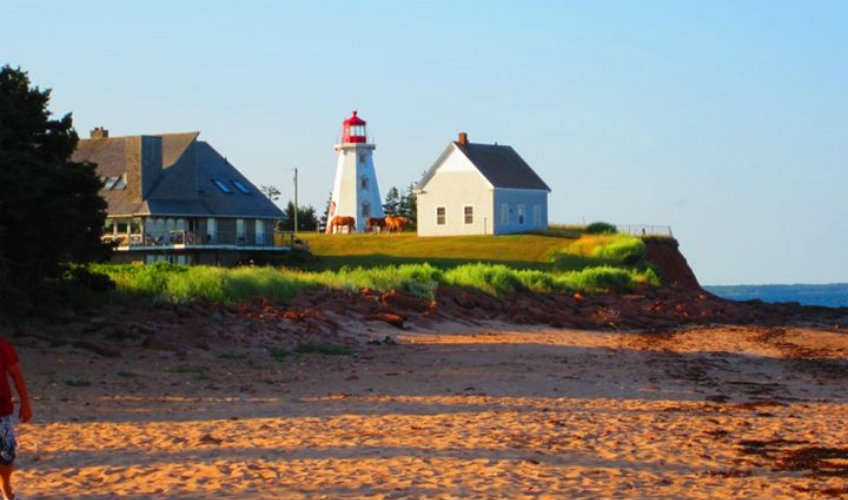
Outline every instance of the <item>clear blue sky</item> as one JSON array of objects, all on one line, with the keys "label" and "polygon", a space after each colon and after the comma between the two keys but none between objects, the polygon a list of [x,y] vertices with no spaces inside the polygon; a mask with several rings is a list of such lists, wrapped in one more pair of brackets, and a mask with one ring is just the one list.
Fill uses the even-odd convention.
[{"label": "clear blue sky", "polygon": [[848,29],[848,2],[703,1],[631,2],[212,2],[22,2],[5,0],[0,6],[3,27],[0,62],[23,67],[38,86],[53,89],[53,113],[72,112],[80,135],[101,124],[117,135],[195,130],[257,184],[274,184],[291,197],[291,166],[301,169],[301,200],[323,211],[336,166],[332,147],[344,117],[358,108],[376,141],[375,163],[382,191],[415,181],[460,129],[468,132],[472,142],[512,144],[551,186],[550,219],[555,221],[669,224],[702,284],[848,282],[848,168]]}]

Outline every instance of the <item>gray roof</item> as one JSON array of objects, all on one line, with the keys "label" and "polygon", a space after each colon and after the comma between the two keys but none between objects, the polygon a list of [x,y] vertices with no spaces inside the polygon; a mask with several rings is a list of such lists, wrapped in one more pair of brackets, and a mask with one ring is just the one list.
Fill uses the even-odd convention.
[{"label": "gray roof", "polygon": [[[203,217],[216,216],[222,217],[281,218],[284,214],[260,190],[207,143],[197,140],[198,132],[88,139],[81,139],[72,157],[72,161],[96,163],[98,175],[106,178],[124,176],[127,184],[126,189],[101,189],[100,193],[108,204],[107,212],[109,216],[128,216],[133,215]],[[219,180],[229,188],[228,194],[217,187],[213,180]],[[237,188],[236,182],[247,188],[247,195]]]},{"label": "gray roof", "polygon": [[423,188],[432,177],[450,153],[454,146],[462,152],[480,172],[495,188],[528,189],[552,191],[547,185],[511,146],[473,143],[462,144],[452,141],[418,183],[418,188]]}]

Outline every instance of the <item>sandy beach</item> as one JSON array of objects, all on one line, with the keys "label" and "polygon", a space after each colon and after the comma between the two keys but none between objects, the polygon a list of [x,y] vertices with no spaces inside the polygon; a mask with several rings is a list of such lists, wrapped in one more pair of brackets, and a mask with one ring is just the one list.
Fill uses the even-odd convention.
[{"label": "sandy beach", "polygon": [[432,328],[400,331],[372,321],[354,334],[381,342],[359,344],[352,355],[291,354],[278,361],[262,349],[196,351],[189,357],[137,347],[125,349],[120,358],[106,358],[71,346],[48,347],[45,341],[26,337],[15,340],[30,384],[36,418],[29,424],[19,426],[18,491],[24,498],[180,498],[848,498],[848,428],[845,424],[848,338],[839,328],[703,327],[659,334],[565,330],[491,323],[477,326],[444,323]]}]

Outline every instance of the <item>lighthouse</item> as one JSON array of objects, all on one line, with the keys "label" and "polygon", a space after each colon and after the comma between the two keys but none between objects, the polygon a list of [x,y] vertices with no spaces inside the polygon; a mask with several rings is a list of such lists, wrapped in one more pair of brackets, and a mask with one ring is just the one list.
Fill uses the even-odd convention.
[{"label": "lighthouse", "polygon": [[375,145],[367,142],[366,121],[357,116],[355,109],[351,116],[343,121],[341,143],[334,146],[337,157],[337,164],[328,217],[327,233],[338,232],[344,228],[334,227],[329,223],[335,216],[353,217],[355,221],[355,230],[361,232],[365,230],[368,217],[384,217],[377,180],[372,157]]}]

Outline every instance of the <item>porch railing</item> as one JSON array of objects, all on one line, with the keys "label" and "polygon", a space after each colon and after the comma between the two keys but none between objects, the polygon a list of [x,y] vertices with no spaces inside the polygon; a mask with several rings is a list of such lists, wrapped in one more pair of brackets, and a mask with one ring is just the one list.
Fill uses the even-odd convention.
[{"label": "porch railing", "polygon": [[251,241],[245,236],[237,237],[235,241],[222,241],[214,235],[206,234],[198,234],[192,231],[182,230],[171,230],[166,234],[155,236],[148,233],[140,234],[103,235],[100,239],[105,243],[117,243],[119,247],[148,247],[181,245],[190,246],[223,245],[228,245],[258,247],[275,247],[273,234],[264,234],[259,238],[254,237]]}]

